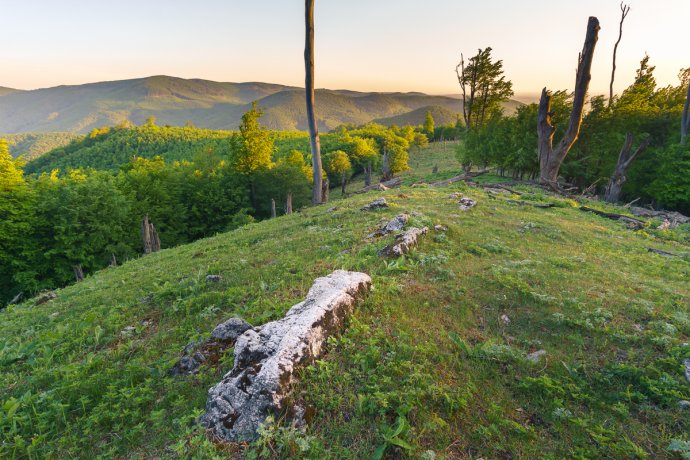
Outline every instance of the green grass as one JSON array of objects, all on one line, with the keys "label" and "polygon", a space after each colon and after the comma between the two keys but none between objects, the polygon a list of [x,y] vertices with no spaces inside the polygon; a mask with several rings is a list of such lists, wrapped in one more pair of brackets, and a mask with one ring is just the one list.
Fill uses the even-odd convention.
[{"label": "green grass", "polygon": [[[325,357],[303,372],[293,395],[314,409],[307,432],[294,430],[280,420],[267,426],[246,454],[248,458],[371,458],[378,454],[394,458],[676,458],[669,448],[685,449],[688,438],[690,411],[677,408],[679,400],[690,399],[690,386],[683,376],[682,360],[690,356],[689,229],[632,231],[620,223],[579,211],[572,203],[533,190],[529,198],[557,203],[559,207],[542,209],[505,203],[510,196],[491,198],[484,191],[459,184],[444,189],[409,188],[357,195],[334,203],[338,209],[321,206],[127,262],[59,291],[57,300],[36,307],[31,300],[0,314],[0,458],[200,458],[225,457],[234,450],[212,444],[192,421],[203,411],[207,391],[233,364],[230,350],[216,367],[205,366],[197,376],[173,379],[166,374],[187,344],[209,336],[214,325],[235,314],[256,325],[279,318],[306,294],[314,278],[342,268],[370,273],[376,289],[356,311],[345,334],[330,340]],[[399,212],[415,213],[411,225],[447,225],[447,233],[431,232],[411,255],[397,261],[383,260],[376,254],[392,237],[368,241],[366,235]],[[410,156],[415,169],[404,178],[406,184],[429,176],[434,163],[441,162],[439,176],[455,174],[449,147],[438,145]],[[462,213],[448,194],[458,190],[480,202],[472,211]],[[366,214],[359,207],[383,194],[391,208]],[[647,252],[649,246],[684,256],[666,258]],[[524,357],[537,349],[548,353],[535,364]],[[223,282],[207,284],[206,274],[223,274]],[[133,334],[121,333],[128,325],[137,328]]]}]

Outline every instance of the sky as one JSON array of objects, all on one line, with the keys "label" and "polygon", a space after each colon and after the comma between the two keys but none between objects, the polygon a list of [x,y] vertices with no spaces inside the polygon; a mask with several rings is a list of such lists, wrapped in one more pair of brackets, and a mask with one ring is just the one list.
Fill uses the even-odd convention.
[{"label": "sky", "polygon": [[[304,1],[292,0],[117,0],[2,0],[2,21],[0,25],[0,86],[27,89],[159,75],[237,82],[258,81],[304,86]],[[455,70],[461,52],[467,57],[490,45],[494,58],[503,60],[506,77],[513,81],[516,94],[536,94],[545,86],[551,89],[573,89],[577,56],[582,48],[588,17],[598,16],[601,26],[589,90],[596,94],[608,93],[613,46],[617,38],[620,15],[619,0],[316,0],[316,87],[368,91],[420,91],[435,94],[453,94],[459,92]],[[620,92],[631,83],[640,60],[648,52],[659,85],[676,84],[679,68],[690,67],[690,54],[687,47],[687,19],[690,15],[690,0],[632,0],[618,54],[615,92]]]}]

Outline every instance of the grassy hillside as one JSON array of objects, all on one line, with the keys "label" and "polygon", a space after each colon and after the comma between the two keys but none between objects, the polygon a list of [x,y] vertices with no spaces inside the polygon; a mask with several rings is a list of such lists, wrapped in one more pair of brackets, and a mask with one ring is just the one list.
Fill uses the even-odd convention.
[{"label": "grassy hillside", "polygon": [[[149,116],[155,116],[161,125],[182,126],[190,122],[199,127],[213,129],[235,129],[252,101],[257,101],[267,114],[261,122],[272,129],[282,130],[307,129],[303,89],[264,83],[222,83],[203,80],[188,80],[164,76],[146,78],[41,89],[5,94],[0,109],[0,132],[11,133],[36,132],[68,132],[87,133],[95,127],[115,125],[125,120],[141,125]],[[318,118],[321,130],[329,130],[343,123],[363,124],[377,118],[399,115],[425,106],[436,105],[450,109],[457,107],[457,100],[442,96],[431,96],[420,93],[366,93],[344,90],[318,90],[317,95]]]},{"label": "grassy hillside", "polygon": [[23,134],[13,134],[0,136],[0,138],[4,138],[8,143],[10,147],[10,152],[13,157],[23,156],[26,161],[30,161],[39,157],[52,150],[63,147],[76,140],[80,140],[83,136],[72,133],[25,133]]},{"label": "grassy hillside", "polygon": [[387,126],[395,125],[400,126],[419,126],[424,124],[427,112],[431,112],[433,118],[436,125],[444,125],[455,124],[460,114],[452,110],[438,106],[427,106],[404,114],[386,118],[381,118],[374,121]]},{"label": "grassy hillside", "polygon": [[[310,425],[304,434],[279,423],[268,427],[261,440],[250,447],[249,458],[370,458],[378,448],[395,458],[674,458],[668,446],[687,447],[690,412],[677,404],[690,398],[690,386],[683,376],[682,360],[690,357],[689,229],[632,231],[619,223],[577,210],[573,203],[522,187],[523,196],[490,196],[481,189],[457,185],[439,189],[409,187],[357,196],[130,261],[58,292],[57,299],[39,306],[30,301],[0,313],[0,457],[65,458],[124,457],[129,458],[225,458],[234,451],[212,443],[192,421],[203,411],[207,391],[232,365],[231,352],[193,377],[175,378],[166,375],[186,345],[208,336],[215,324],[235,314],[256,325],[281,317],[289,307],[303,298],[314,279],[340,267],[370,273],[376,290],[356,311],[344,336],[329,342],[327,356],[303,373],[295,394],[314,409]],[[366,235],[399,212],[413,212],[412,225],[444,224],[448,232],[432,232],[411,255],[397,261],[382,260],[376,252],[392,239],[367,240]],[[432,165],[441,164],[442,176],[452,174],[458,164],[447,162],[451,149],[440,144],[411,156],[416,170],[404,177],[407,184],[429,174]],[[458,191],[480,202],[473,210],[461,213],[449,193]],[[387,198],[391,209],[366,214],[359,207],[379,196]],[[557,204],[557,208],[541,209],[508,203],[508,198]],[[646,251],[649,246],[685,256],[669,259]],[[547,353],[535,364],[525,357],[538,349]],[[206,283],[206,274],[222,274],[221,283]]]}]

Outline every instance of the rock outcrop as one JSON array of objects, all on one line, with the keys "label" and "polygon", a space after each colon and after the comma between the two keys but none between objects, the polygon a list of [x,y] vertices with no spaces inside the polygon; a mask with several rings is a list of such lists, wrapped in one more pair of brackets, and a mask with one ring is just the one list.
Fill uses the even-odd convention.
[{"label": "rock outcrop", "polygon": [[285,409],[284,402],[289,393],[298,368],[312,361],[319,356],[328,337],[339,332],[358,301],[371,289],[371,279],[367,274],[338,270],[328,276],[316,279],[305,300],[293,306],[284,318],[244,332],[236,341],[234,355],[234,366],[221,382],[209,390],[205,414],[198,420],[218,439],[231,442],[237,442],[255,439],[259,427],[269,415],[276,414]]},{"label": "rock outcrop", "polygon": [[379,255],[382,256],[399,257],[409,252],[412,248],[416,246],[420,236],[428,234],[428,227],[420,228],[414,227],[397,236],[395,242],[392,244],[379,251]]}]

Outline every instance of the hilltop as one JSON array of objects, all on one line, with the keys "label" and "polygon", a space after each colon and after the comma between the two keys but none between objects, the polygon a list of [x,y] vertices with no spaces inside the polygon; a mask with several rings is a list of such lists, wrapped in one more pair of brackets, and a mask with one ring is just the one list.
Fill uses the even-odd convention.
[{"label": "hilltop", "polygon": [[[186,346],[208,337],[215,325],[235,315],[257,326],[282,317],[292,305],[302,300],[315,278],[340,268],[370,273],[376,290],[354,314],[344,335],[328,342],[328,354],[302,373],[295,394],[313,414],[304,433],[279,421],[268,426],[247,454],[247,458],[371,458],[377,451],[395,458],[675,458],[668,448],[683,449],[688,429],[688,411],[678,402],[690,399],[690,387],[683,374],[683,359],[690,358],[689,259],[688,229],[656,230],[657,221],[640,231],[577,209],[577,203],[522,184],[503,192],[459,184],[442,188],[409,186],[423,178],[446,178],[460,167],[445,146],[435,145],[411,156],[412,171],[403,177],[404,188],[359,195],[139,258],[89,276],[85,281],[58,291],[56,299],[39,305],[33,299],[0,314],[0,434],[0,457],[139,457],[225,458],[237,452],[211,441],[193,421],[203,412],[208,390],[232,367],[231,351],[187,378],[167,374]],[[432,231],[410,255],[393,261],[377,254],[393,237],[369,238],[370,233],[401,212],[411,213],[410,227],[444,225],[448,230]],[[360,211],[362,205],[384,196],[391,208],[373,212]],[[460,211],[454,192],[478,201],[471,211]],[[664,257],[647,249],[661,249],[681,257]],[[553,208],[540,209],[528,203],[551,203]],[[207,282],[208,274],[223,276],[218,282]],[[432,166],[441,163],[441,173],[432,175]]]},{"label": "hilltop", "polygon": [[[28,91],[0,90],[0,133],[57,132],[87,133],[97,127],[116,125],[126,120],[138,125],[151,116],[155,116],[160,125],[184,126],[190,123],[200,128],[217,129],[236,129],[242,116],[250,107],[251,102],[256,101],[266,114],[262,121],[265,126],[277,130],[306,130],[304,91],[299,88],[275,84],[254,82],[246,83],[223,83],[197,79],[183,79],[165,76],[155,76],[146,78],[55,87]],[[429,106],[437,106],[453,112],[461,112],[461,101],[450,97],[428,95],[421,93],[378,93],[322,89],[317,91],[318,118],[321,131],[327,131],[346,123],[363,124],[379,118],[398,116]],[[507,104],[509,113],[514,104]]]}]

